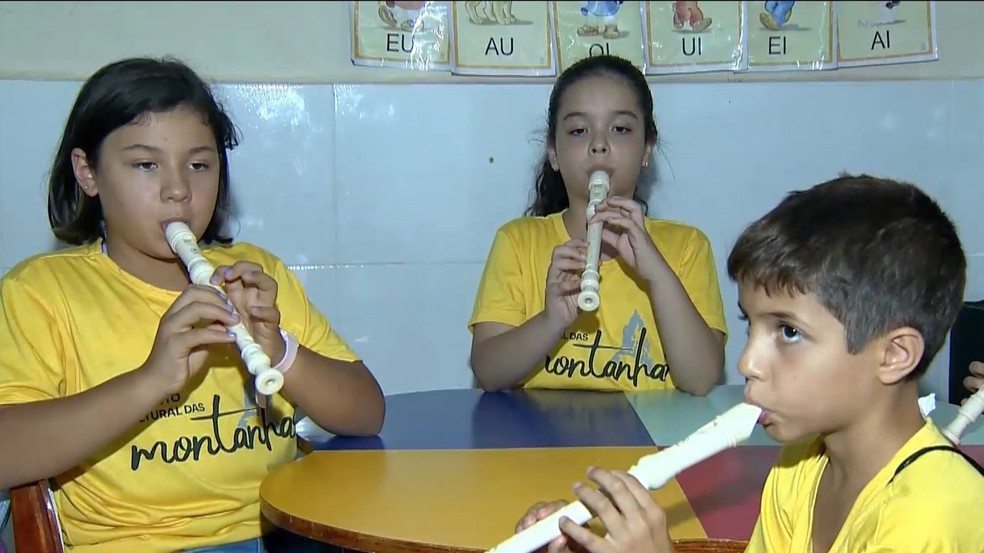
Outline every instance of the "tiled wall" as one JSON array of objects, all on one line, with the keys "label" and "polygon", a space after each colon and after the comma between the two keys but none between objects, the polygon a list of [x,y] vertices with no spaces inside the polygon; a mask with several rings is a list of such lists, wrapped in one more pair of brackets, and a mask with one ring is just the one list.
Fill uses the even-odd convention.
[{"label": "tiled wall", "polygon": [[[219,88],[244,138],[232,161],[234,192],[239,204],[238,237],[274,251],[296,270],[314,300],[374,371],[388,394],[425,389],[472,386],[467,360],[471,338],[465,328],[478,280],[495,228],[523,211],[528,198],[534,164],[539,155],[549,85],[357,85],[311,86],[238,85]],[[984,81],[920,81],[867,83],[726,83],[653,85],[662,144],[659,156],[660,182],[650,201],[654,215],[687,221],[704,229],[714,244],[732,337],[728,346],[728,379],[741,382],[734,367],[743,343],[743,325],[737,319],[735,289],[725,278],[723,264],[733,239],[745,224],[771,207],[788,189],[806,186],[844,171],[867,172],[913,180],[937,197],[959,224],[970,260],[968,299],[984,299],[984,231],[979,215],[984,206]],[[0,270],[53,245],[46,221],[44,183],[46,168],[79,83],[0,81]],[[945,397],[944,375],[948,353],[944,350],[926,380],[927,388]]]}]

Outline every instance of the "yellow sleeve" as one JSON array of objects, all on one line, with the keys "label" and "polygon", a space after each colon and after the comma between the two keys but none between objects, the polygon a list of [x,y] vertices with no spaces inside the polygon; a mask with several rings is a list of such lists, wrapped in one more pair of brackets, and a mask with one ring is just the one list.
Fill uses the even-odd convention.
[{"label": "yellow sleeve", "polygon": [[866,544],[861,553],[900,553],[914,551],[922,553],[981,553],[984,549],[984,527],[979,518],[970,513],[977,513],[984,498],[984,479],[967,461],[954,453],[939,452],[925,456],[906,468],[890,487],[890,495],[874,519],[858,524],[859,540]]},{"label": "yellow sleeve", "polygon": [[275,260],[272,275],[278,284],[278,307],[281,312],[281,327],[296,337],[300,345],[328,358],[344,361],[360,361],[360,357],[351,349],[339,334],[332,328],[327,319],[310,300],[295,274],[281,261]]},{"label": "yellow sleeve", "polygon": [[468,324],[470,332],[475,324],[483,322],[494,322],[517,326],[526,322],[529,317],[525,307],[522,268],[516,246],[510,236],[500,227],[494,238],[479,285],[472,316]]},{"label": "yellow sleeve", "polygon": [[13,404],[64,397],[66,390],[66,369],[69,361],[65,359],[60,327],[56,318],[42,300],[43,296],[26,283],[8,275],[0,281],[0,404]]},{"label": "yellow sleeve", "polygon": [[728,333],[725,318],[722,299],[716,266],[710,242],[706,236],[699,229],[693,229],[693,233],[688,243],[682,258],[678,276],[697,310],[710,328],[720,330],[727,338]]},{"label": "yellow sleeve", "polygon": [[[984,547],[984,528],[979,521],[975,521],[966,514],[978,510],[981,497],[977,497],[974,502],[967,499],[964,512],[957,512],[942,505],[934,505],[932,501],[914,501],[895,498],[879,515],[875,535],[861,551],[865,553],[905,553],[917,551],[921,553],[980,553]],[[961,493],[954,488],[952,493]]]}]

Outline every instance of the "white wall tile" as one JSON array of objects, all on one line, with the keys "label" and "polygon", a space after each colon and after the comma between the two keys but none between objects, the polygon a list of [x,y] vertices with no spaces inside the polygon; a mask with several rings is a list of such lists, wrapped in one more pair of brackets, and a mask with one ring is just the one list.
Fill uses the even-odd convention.
[{"label": "white wall tile", "polygon": [[[968,255],[967,285],[965,295],[968,301],[979,301],[984,300],[984,252],[976,252]],[[982,232],[978,226],[976,229],[969,232]]]},{"label": "white wall tile", "polygon": [[289,265],[289,267],[305,290],[311,302],[328,320],[333,327],[337,324],[333,315],[338,309],[337,269],[333,266],[326,265]]},{"label": "white wall tile", "polygon": [[8,81],[0,81],[0,264],[12,266],[24,258],[57,247],[57,242],[50,233],[47,215],[47,180],[51,162],[57,148],[65,121],[81,83]]},{"label": "white wall tile", "polygon": [[278,254],[287,264],[323,264],[336,262],[336,228],[334,176],[335,159],[334,128],[334,101],[332,88],[315,86],[236,85],[220,87],[217,91],[223,98],[241,133],[240,146],[231,153],[231,187],[237,213],[231,229],[239,239],[257,243]]},{"label": "white wall tile", "polygon": [[466,325],[471,313],[482,265],[473,263],[431,263],[414,265],[408,264],[355,265],[340,267],[337,274],[339,295],[338,307],[331,315],[337,328],[375,374],[386,394],[432,389],[437,382],[441,388],[471,387],[473,379],[469,366],[470,338]]},{"label": "white wall tile", "polygon": [[[923,155],[923,163],[940,174],[947,183],[953,199],[945,206],[959,227],[963,244],[969,254],[984,255],[984,224],[980,218],[984,207],[984,159],[984,81],[958,81],[953,83],[952,100],[952,121],[951,136],[946,154],[937,161]],[[978,291],[977,298],[984,298],[984,291]]]},{"label": "white wall tile", "polygon": [[345,263],[468,261],[484,260],[496,227],[523,212],[533,180],[533,164],[541,152],[539,144],[529,144],[543,123],[548,88],[541,86],[452,87],[420,85],[412,86],[345,86],[338,88],[337,110],[339,251]]}]

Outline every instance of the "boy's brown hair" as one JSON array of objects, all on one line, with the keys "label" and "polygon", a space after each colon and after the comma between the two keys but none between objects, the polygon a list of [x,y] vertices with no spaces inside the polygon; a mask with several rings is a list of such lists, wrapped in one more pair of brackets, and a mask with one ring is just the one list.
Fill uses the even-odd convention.
[{"label": "boy's brown hair", "polygon": [[936,203],[913,184],[865,175],[843,175],[835,179],[787,195],[779,205],[744,230],[728,257],[727,268],[731,280],[761,287],[768,293],[812,294],[845,327],[848,352],[855,355],[873,339],[901,326],[919,330],[925,342],[923,356],[908,378],[915,379],[925,373],[932,360],[942,346],[962,304],[966,277],[966,259],[954,224]]}]

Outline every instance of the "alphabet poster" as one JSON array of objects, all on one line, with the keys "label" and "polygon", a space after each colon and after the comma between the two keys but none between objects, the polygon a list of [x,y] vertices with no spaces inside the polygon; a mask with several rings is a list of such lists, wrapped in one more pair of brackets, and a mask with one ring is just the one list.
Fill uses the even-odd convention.
[{"label": "alphabet poster", "polygon": [[935,1],[885,1],[840,2],[838,8],[838,65],[843,67],[902,63],[934,60],[938,59],[935,20]]},{"label": "alphabet poster", "polygon": [[834,69],[837,65],[835,52],[836,44],[835,3],[831,1],[770,1],[763,2],[748,2],[747,11],[749,19],[748,56],[749,69],[755,71],[777,71]]},{"label": "alphabet poster", "polygon": [[556,74],[556,58],[553,47],[552,2],[474,1],[454,1],[452,5],[452,41],[454,52],[451,71],[457,74],[486,75],[551,76]]},{"label": "alphabet poster", "polygon": [[437,1],[356,1],[351,3],[352,27],[352,63],[359,66],[396,67],[417,70],[450,70],[450,52],[448,35],[449,23],[447,2]]},{"label": "alphabet poster", "polygon": [[642,17],[642,3],[638,1],[584,1],[580,2],[566,1],[553,1],[553,7],[559,71],[562,71],[579,60],[592,55],[611,54],[627,59],[642,70],[645,66]]},{"label": "alphabet poster", "polygon": [[745,49],[746,31],[745,2],[703,1],[650,1],[646,3],[647,55],[647,74],[690,73],[727,70],[731,71],[744,69],[746,61],[742,53]]}]

